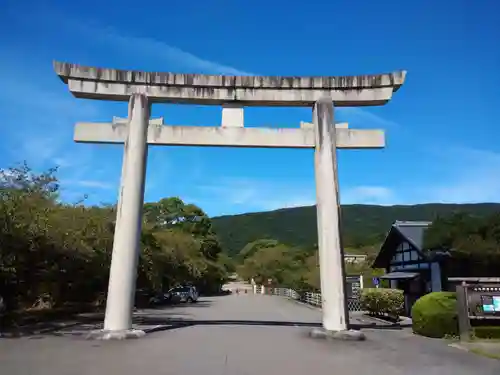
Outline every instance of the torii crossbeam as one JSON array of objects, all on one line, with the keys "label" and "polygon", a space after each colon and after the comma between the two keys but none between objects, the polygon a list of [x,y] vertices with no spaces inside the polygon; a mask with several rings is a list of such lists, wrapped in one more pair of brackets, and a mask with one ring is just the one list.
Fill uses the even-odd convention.
[{"label": "torii crossbeam", "polygon": [[[149,123],[147,135],[147,144],[161,146],[169,145],[186,146],[250,147],[255,148],[315,148],[315,136],[313,127],[302,124],[302,128],[267,128],[261,127],[255,128],[233,127],[191,126],[164,126],[161,119]],[[127,119],[108,123],[79,123],[75,124],[74,141],[82,143],[105,143],[112,144],[125,142],[127,134]],[[380,130],[356,130],[348,129],[345,124],[337,124],[336,135],[336,147],[349,149],[366,148],[384,148],[384,132]]]}]

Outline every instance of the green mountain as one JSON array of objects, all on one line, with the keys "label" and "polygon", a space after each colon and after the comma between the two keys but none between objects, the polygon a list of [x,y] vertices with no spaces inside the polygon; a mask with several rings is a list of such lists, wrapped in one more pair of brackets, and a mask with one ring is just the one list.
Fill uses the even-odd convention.
[{"label": "green mountain", "polygon": [[[316,207],[312,206],[274,210],[273,211],[223,216],[212,218],[214,228],[226,252],[231,256],[237,254],[246,244],[255,240],[264,238],[275,239],[285,244],[307,248],[314,246],[317,242]],[[392,223],[398,220],[417,220],[432,221],[437,215],[447,215],[457,212],[465,212],[481,216],[500,211],[500,203],[483,203],[479,204],[425,204],[406,206],[342,205],[342,222],[344,246],[356,248],[380,243],[384,238]]]}]

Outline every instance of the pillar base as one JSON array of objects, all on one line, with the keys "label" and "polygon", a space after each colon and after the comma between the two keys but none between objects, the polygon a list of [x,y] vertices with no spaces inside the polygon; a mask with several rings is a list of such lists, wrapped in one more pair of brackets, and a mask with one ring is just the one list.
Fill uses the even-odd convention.
[{"label": "pillar base", "polygon": [[363,332],[355,330],[350,330],[330,331],[323,328],[315,328],[310,331],[309,336],[316,339],[336,340],[353,341],[362,341],[366,340],[366,336]]},{"label": "pillar base", "polygon": [[136,329],[128,329],[126,330],[118,330],[114,331],[110,330],[96,330],[89,333],[85,338],[92,340],[119,340],[140,338],[146,335],[144,331]]}]

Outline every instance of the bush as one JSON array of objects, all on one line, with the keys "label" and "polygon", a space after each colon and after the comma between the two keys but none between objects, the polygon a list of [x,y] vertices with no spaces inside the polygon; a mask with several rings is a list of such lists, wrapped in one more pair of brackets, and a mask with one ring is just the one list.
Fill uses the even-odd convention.
[{"label": "bush", "polygon": [[362,309],[373,315],[387,315],[390,317],[397,318],[404,312],[404,296],[403,291],[398,289],[378,288],[368,288],[362,290],[361,297],[361,303]]},{"label": "bush", "polygon": [[500,326],[479,326],[473,328],[474,336],[475,338],[486,339],[500,339]]},{"label": "bush", "polygon": [[412,310],[413,332],[420,335],[435,338],[442,338],[448,335],[455,336],[459,335],[458,324],[456,294],[454,292],[435,292],[426,295],[417,300],[413,306]]}]

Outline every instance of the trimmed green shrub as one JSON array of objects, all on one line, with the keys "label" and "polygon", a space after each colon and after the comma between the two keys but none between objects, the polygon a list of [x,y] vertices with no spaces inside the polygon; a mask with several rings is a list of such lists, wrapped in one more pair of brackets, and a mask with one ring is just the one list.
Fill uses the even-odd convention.
[{"label": "trimmed green shrub", "polygon": [[459,336],[458,323],[456,294],[453,292],[433,292],[422,297],[416,301],[412,308],[412,312],[413,332],[420,335],[435,338],[442,338],[446,336]]},{"label": "trimmed green shrub", "polygon": [[404,312],[404,295],[402,290],[385,288],[367,288],[362,290],[360,301],[361,303],[362,309],[373,315],[387,315],[390,317],[397,318]]},{"label": "trimmed green shrub", "polygon": [[500,339],[500,326],[478,326],[473,328],[474,336],[475,338],[486,339]]}]

